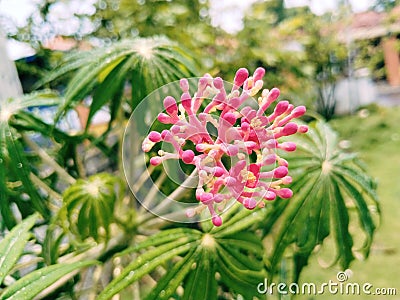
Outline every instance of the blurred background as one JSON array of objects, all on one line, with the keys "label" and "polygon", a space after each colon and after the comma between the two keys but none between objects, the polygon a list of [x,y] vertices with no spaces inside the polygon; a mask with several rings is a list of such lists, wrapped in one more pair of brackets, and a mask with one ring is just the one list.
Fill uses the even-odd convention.
[{"label": "blurred background", "polygon": [[[100,47],[107,47],[116,41],[129,37],[165,36],[174,41],[197,61],[200,76],[205,72],[231,80],[238,67],[247,67],[250,71],[262,65],[267,71],[265,81],[267,88],[280,87],[283,97],[296,104],[304,104],[324,116],[341,135],[340,147],[360,153],[368,170],[378,181],[378,190],[383,216],[368,260],[353,262],[351,272],[353,281],[368,282],[377,287],[396,287],[399,292],[400,264],[400,222],[397,214],[400,210],[400,108],[400,1],[396,0],[326,0],[271,0],[267,1],[211,0],[69,0],[1,0],[0,5],[0,27],[2,34],[0,41],[0,71],[3,83],[0,92],[2,99],[12,89],[15,93],[32,92],[35,83],[56,67],[65,54],[73,50],[85,51]],[[322,269],[331,254],[327,252],[326,256],[315,259],[302,275],[301,282],[325,282],[335,277],[338,270]],[[14,61],[22,87],[13,87],[4,80],[9,71],[10,61]],[[68,78],[64,77],[50,83],[50,88],[63,91]],[[78,114],[71,117],[71,127],[80,127]],[[97,124],[108,118],[107,111],[97,116]]]}]

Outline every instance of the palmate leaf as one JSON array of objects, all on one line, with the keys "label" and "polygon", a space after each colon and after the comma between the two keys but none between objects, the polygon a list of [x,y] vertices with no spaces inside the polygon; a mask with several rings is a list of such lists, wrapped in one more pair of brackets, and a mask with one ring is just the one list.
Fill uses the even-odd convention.
[{"label": "palmate leaf", "polygon": [[[321,245],[328,236],[332,236],[335,246],[335,257],[332,263],[338,263],[343,269],[347,268],[355,256],[353,251],[360,251],[364,256],[368,256],[375,228],[374,211],[379,211],[374,182],[359,166],[356,155],[345,153],[338,148],[338,136],[324,121],[316,121],[310,124],[310,129],[307,134],[290,138],[297,143],[296,157],[292,160],[288,157],[290,169],[294,178],[292,186],[294,194],[293,198],[286,201],[276,201],[267,215],[266,220],[262,223],[264,227],[264,236],[272,235],[275,241],[273,250],[270,256],[270,262],[272,269],[272,275],[277,268],[285,252],[290,245],[295,245],[291,253],[294,259],[294,280],[297,280],[302,269],[307,263],[309,257],[317,245]],[[359,249],[354,249],[354,237],[349,229],[350,225],[363,232],[364,239],[363,244]],[[355,207],[355,215],[351,211],[351,206]]]},{"label": "palmate leaf", "polygon": [[[232,293],[240,294],[248,300],[257,295],[256,285],[266,277],[262,256],[264,252],[260,237],[253,233],[241,230],[225,232],[231,227],[222,225],[218,231],[206,233],[195,229],[181,228],[165,230],[126,250],[119,254],[123,256],[133,253],[139,253],[143,250],[146,250],[138,256],[103,290],[98,299],[109,299],[145,275],[150,273],[157,267],[162,265],[165,267],[177,260],[158,281],[156,286],[146,295],[145,300],[160,299],[170,299],[174,294],[179,286],[183,287],[182,299],[217,299],[218,285],[222,285]],[[249,226],[255,223],[251,214],[243,217],[242,221]]]},{"label": "palmate leaf", "polygon": [[[68,228],[65,228],[66,232],[70,231],[78,236],[82,240],[91,237],[97,241],[109,238],[109,230],[110,224],[114,221],[113,217],[115,201],[122,195],[122,184],[118,178],[106,173],[102,173],[91,176],[86,180],[80,179],[66,189],[63,194],[63,206],[60,212],[60,220],[62,225],[69,224]],[[104,231],[105,234],[100,233]]]},{"label": "palmate leaf", "polygon": [[146,96],[163,85],[177,80],[183,77],[191,77],[195,75],[196,71],[195,65],[184,50],[165,38],[160,37],[127,39],[115,43],[109,47],[103,48],[98,48],[79,54],[74,53],[66,57],[62,64],[48,75],[39,85],[42,85],[68,72],[77,71],[67,87],[65,95],[66,101],[59,111],[59,115],[63,114],[66,110],[90,95],[94,97],[90,108],[88,124],[97,111],[105,105],[109,104],[111,109],[111,122],[115,117],[120,105],[126,83],[131,83],[132,95],[130,105],[132,110]]},{"label": "palmate leaf", "polygon": [[[0,206],[1,219],[10,230],[16,223],[13,212],[10,207],[13,201],[19,207],[23,217],[37,211],[45,217],[49,215],[44,198],[39,194],[37,189],[31,180],[32,168],[26,155],[20,134],[13,126],[15,118],[22,112],[25,114],[28,108],[40,106],[51,106],[60,104],[63,101],[55,93],[48,91],[31,93],[16,99],[11,98],[4,101],[0,104],[0,193],[1,197]],[[51,129],[51,124],[46,126]],[[28,199],[30,205],[26,205]],[[23,210],[21,207],[28,208]]]}]

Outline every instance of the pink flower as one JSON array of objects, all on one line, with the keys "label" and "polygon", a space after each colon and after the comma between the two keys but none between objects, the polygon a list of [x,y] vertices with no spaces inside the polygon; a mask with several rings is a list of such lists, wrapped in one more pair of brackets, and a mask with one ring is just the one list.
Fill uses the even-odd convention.
[{"label": "pink flower", "polygon": [[[279,96],[280,92],[277,88],[262,90],[261,95],[258,99],[258,108],[251,107],[246,101],[257,94],[262,89],[263,83],[262,78],[266,71],[262,68],[258,68],[251,77],[246,69],[242,68],[237,71],[231,91],[228,94],[220,77],[212,78],[208,73],[199,79],[197,92],[191,96],[187,79],[181,79],[180,84],[182,93],[179,105],[173,97],[169,96],[164,99],[165,113],[158,114],[158,120],[165,124],[172,124],[169,130],[164,130],[160,133],[155,131],[150,132],[143,142],[142,149],[147,153],[157,142],[165,142],[171,144],[175,151],[171,153],[160,151],[158,156],[150,158],[150,164],[157,165],[168,159],[180,159],[186,164],[191,164],[196,167],[199,177],[196,193],[196,198],[200,204],[199,210],[192,209],[187,212],[188,217],[192,217],[204,207],[209,209],[214,226],[221,226],[222,220],[216,211],[221,212],[229,200],[235,199],[248,209],[265,206],[265,201],[271,201],[278,197],[286,199],[292,196],[292,190],[281,186],[292,183],[292,179],[288,174],[288,163],[276,153],[276,149],[289,152],[296,150],[296,144],[288,141],[279,142],[280,138],[298,133],[306,133],[308,129],[306,125],[298,125],[291,120],[303,116],[306,110],[304,106],[295,107],[287,101],[279,101],[272,113],[267,116],[265,112]],[[212,136],[206,128],[211,123],[217,130],[217,136]],[[195,145],[195,149],[189,150],[182,149],[190,141]],[[208,104],[202,103],[211,96],[211,100]],[[226,164],[226,158],[230,159],[230,165]],[[203,105],[203,110],[199,111]]]}]

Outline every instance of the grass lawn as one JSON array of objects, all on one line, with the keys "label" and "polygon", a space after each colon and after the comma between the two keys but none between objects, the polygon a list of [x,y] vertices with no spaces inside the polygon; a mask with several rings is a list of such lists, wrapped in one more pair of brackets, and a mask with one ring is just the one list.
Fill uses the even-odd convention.
[{"label": "grass lawn", "polygon": [[[372,300],[383,299],[400,299],[400,107],[394,108],[384,108],[372,106],[355,115],[334,119],[330,124],[339,132],[342,139],[350,141],[350,149],[358,153],[368,167],[368,172],[378,180],[378,193],[382,214],[381,223],[376,233],[370,255],[366,261],[354,261],[349,269],[352,271],[352,275],[347,282],[372,283],[371,293],[377,288],[384,288],[393,287],[397,289],[397,296],[368,295],[354,296],[337,295],[307,296],[300,296],[295,299],[368,299]],[[317,285],[330,280],[335,280],[337,272],[341,270],[337,267],[324,269],[318,265],[318,258],[314,256],[300,278],[302,282],[313,282]]]}]

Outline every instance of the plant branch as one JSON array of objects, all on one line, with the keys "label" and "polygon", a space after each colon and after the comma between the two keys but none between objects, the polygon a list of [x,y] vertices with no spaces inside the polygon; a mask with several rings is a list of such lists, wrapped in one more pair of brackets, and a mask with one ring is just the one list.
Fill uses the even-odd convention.
[{"label": "plant branch", "polygon": [[22,136],[27,145],[41,158],[43,162],[50,166],[60,177],[68,183],[73,185],[76,181],[76,179],[74,178],[67,172],[52,158],[47,154],[47,152],[40,147],[33,141],[30,139],[24,134],[22,134]]}]

